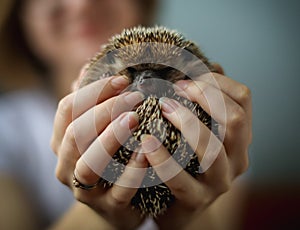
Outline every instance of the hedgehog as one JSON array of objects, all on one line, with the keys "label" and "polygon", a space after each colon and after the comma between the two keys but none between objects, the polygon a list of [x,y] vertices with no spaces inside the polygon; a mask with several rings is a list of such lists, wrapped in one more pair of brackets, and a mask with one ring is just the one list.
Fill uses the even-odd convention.
[{"label": "hedgehog", "polygon": [[[90,61],[87,66],[79,88],[97,80],[115,75],[126,75],[131,82],[126,91],[141,91],[145,96],[144,101],[134,109],[139,117],[139,126],[114,155],[101,176],[101,184],[106,187],[112,186],[118,179],[123,172],[133,152],[141,144],[141,135],[146,134],[154,135],[167,149],[173,157],[188,173],[194,177],[199,173],[199,163],[198,158],[179,130],[174,127],[169,121],[162,116],[159,98],[168,97],[176,100],[189,109],[210,129],[215,133],[217,124],[198,104],[176,94],[173,85],[178,80],[192,79],[202,74],[216,71],[213,66],[195,43],[187,39],[178,32],[161,26],[149,27],[140,26],[125,30],[119,34],[112,37]],[[131,201],[132,207],[139,210],[142,216],[156,217],[164,213],[174,202],[175,198],[171,191],[156,174],[153,168],[149,166],[143,181]]]}]

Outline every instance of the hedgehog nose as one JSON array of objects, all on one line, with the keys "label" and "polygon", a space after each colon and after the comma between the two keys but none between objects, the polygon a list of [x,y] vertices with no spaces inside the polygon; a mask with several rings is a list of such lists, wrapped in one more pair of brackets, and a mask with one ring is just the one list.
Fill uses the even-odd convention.
[{"label": "hedgehog nose", "polygon": [[140,76],[139,78],[138,76],[137,83],[139,85],[146,85],[144,84],[148,81],[145,79],[149,79],[152,77],[150,76]]},{"label": "hedgehog nose", "polygon": [[155,93],[157,87],[156,84],[155,79],[159,79],[158,78],[157,74],[153,71],[149,70],[145,70],[141,71],[138,71],[135,73],[134,84],[137,90],[141,91],[142,92],[146,95],[149,95]]},{"label": "hedgehog nose", "polygon": [[147,79],[156,78],[158,78],[155,72],[150,70],[147,70],[143,71],[139,73],[137,73],[136,80],[137,84],[141,86],[141,85],[145,85],[147,82],[148,84],[152,81],[148,81]]}]

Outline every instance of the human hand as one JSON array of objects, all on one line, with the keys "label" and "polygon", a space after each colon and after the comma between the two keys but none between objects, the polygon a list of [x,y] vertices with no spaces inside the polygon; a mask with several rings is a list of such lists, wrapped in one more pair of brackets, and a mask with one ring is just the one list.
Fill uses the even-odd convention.
[{"label": "human hand", "polygon": [[[158,217],[156,220],[161,229],[171,229],[169,228],[183,229],[187,227],[192,220],[198,219],[202,212],[217,198],[223,193],[229,190],[232,182],[235,178],[246,170],[248,166],[248,148],[252,139],[252,107],[250,91],[247,87],[221,74],[215,73],[211,73],[200,76],[193,81],[180,81],[175,84],[179,87],[178,94],[187,97],[191,100],[198,103],[218,124],[218,129],[219,137],[215,136],[194,114],[174,100],[170,99],[165,99],[161,101],[163,114],[171,123],[179,129],[192,147],[197,155],[203,172],[195,178],[190,175],[184,170],[180,170],[180,166],[176,163],[165,148],[152,136],[147,136],[143,138],[143,144],[146,154],[146,158],[153,167],[158,175],[170,189],[176,198],[175,202],[167,211],[164,215]],[[170,180],[170,170],[174,176]]]},{"label": "human hand", "polygon": [[53,135],[52,136],[51,145],[58,158],[56,174],[60,181],[70,187],[73,192],[76,199],[86,204],[92,208],[114,226],[118,228],[127,229],[131,229],[139,225],[142,221],[140,213],[132,209],[130,203],[131,199],[136,192],[144,176],[142,173],[137,174],[136,169],[147,168],[147,162],[143,155],[133,154],[123,174],[111,188],[105,188],[101,185],[97,186],[90,186],[94,188],[89,190],[74,187],[73,180],[73,173],[82,185],[94,185],[99,181],[99,177],[113,155],[124,141],[130,136],[132,130],[136,128],[138,124],[138,117],[134,112],[130,112],[135,105],[140,102],[143,98],[141,94],[137,92],[118,95],[128,84],[128,80],[123,77],[109,77],[95,82],[72,93],[61,100],[59,104],[55,118]]}]

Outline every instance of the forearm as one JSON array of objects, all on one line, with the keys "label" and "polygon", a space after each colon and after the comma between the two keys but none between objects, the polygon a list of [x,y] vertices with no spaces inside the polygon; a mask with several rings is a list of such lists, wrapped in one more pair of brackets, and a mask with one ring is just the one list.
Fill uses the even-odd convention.
[{"label": "forearm", "polygon": [[24,194],[24,192],[17,182],[11,177],[6,175],[0,175],[0,182],[1,186],[0,193],[0,229],[8,229],[13,230],[24,229],[24,225],[28,229],[32,230],[39,229],[39,219],[35,216],[29,201]]},{"label": "forearm", "polygon": [[83,204],[79,202],[75,202],[64,216],[62,216],[60,220],[52,226],[49,230],[68,230],[79,229],[77,230],[85,229],[94,230],[92,229],[99,230],[97,229],[111,230],[116,229],[111,225],[107,222],[107,221],[94,211],[84,204]]}]

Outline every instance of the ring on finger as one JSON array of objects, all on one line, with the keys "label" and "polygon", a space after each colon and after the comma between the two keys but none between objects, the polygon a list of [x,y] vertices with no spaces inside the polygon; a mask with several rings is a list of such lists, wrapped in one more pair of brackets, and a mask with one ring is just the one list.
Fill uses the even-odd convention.
[{"label": "ring on finger", "polygon": [[73,174],[73,178],[72,182],[74,187],[76,188],[80,188],[84,190],[91,190],[97,187],[100,181],[99,179],[96,183],[88,185],[81,183],[76,177],[74,172]]}]

